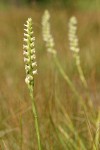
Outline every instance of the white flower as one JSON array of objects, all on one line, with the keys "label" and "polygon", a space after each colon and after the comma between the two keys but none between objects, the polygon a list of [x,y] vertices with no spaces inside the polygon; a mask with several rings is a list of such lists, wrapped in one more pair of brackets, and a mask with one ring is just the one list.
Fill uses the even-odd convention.
[{"label": "white flower", "polygon": [[33,75],[37,74],[37,69],[33,71]]}]

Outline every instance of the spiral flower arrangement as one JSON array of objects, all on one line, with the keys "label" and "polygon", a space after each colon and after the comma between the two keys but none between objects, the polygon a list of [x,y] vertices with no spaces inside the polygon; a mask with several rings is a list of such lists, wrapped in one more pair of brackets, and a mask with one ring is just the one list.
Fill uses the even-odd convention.
[{"label": "spiral flower arrangement", "polygon": [[36,67],[37,65],[36,58],[34,45],[35,37],[33,37],[33,32],[32,23],[32,19],[30,18],[28,18],[27,22],[23,25],[27,28],[23,30],[27,33],[24,33],[24,40],[25,44],[23,46],[24,52],[23,50],[24,58],[25,66],[26,76],[25,81],[27,85],[28,83],[28,87],[30,85],[34,85],[34,75],[37,74],[37,70]]},{"label": "spiral flower arrangement", "polygon": [[54,40],[50,32],[50,22],[49,24],[50,15],[48,10],[45,10],[45,11],[42,18],[42,31],[43,39],[46,43],[47,51],[53,54],[54,56],[56,54],[56,50],[54,48],[54,44],[55,46],[54,41]]},{"label": "spiral flower arrangement", "polygon": [[76,64],[79,74],[81,80],[83,84],[86,89],[88,88],[86,80],[81,66],[80,58],[79,51],[80,51],[79,46],[77,34],[77,21],[76,16],[75,18],[74,16],[70,18],[69,23],[69,36],[68,34],[69,37],[70,49],[73,53],[73,55],[75,59]]}]

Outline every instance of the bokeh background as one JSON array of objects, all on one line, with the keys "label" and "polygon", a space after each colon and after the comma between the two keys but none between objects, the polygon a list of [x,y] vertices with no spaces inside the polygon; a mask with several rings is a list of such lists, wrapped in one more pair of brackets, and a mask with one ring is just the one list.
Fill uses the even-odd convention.
[{"label": "bokeh background", "polygon": [[[64,70],[68,74],[78,90],[86,101],[86,96],[81,84],[72,55],[69,49],[68,34],[68,24],[69,18],[73,15],[77,17],[78,23],[78,32],[81,62],[84,72],[89,88],[90,95],[94,106],[94,109],[98,109],[100,102],[100,0],[0,0],[0,139],[0,143],[1,149],[17,150],[21,149],[26,150],[37,150],[37,144],[35,135],[34,122],[31,110],[31,103],[27,87],[24,81],[25,77],[25,74],[23,58],[23,32],[24,24],[28,17],[32,17],[33,21],[34,35],[36,37],[36,41],[35,45],[37,58],[38,68],[38,74],[35,80],[35,88],[34,90],[36,102],[39,114],[41,136],[42,138],[42,144],[45,150],[62,150],[62,145],[58,141],[58,139],[54,131],[50,118],[51,113],[56,123],[63,123],[64,118],[60,108],[60,104],[68,114],[73,118],[73,116],[82,117],[82,114],[80,113],[78,108],[79,104],[74,101],[75,98],[72,93],[68,86],[57,70],[56,70],[52,60],[52,56],[47,53],[46,49],[45,44],[42,39],[42,27],[41,22],[44,11],[48,9],[51,15],[51,32],[54,38],[55,43],[55,47],[57,51],[59,59]],[[77,124],[77,128],[81,128],[84,124]],[[84,136],[87,140],[86,145],[89,138],[85,136],[86,131],[84,131]]]}]

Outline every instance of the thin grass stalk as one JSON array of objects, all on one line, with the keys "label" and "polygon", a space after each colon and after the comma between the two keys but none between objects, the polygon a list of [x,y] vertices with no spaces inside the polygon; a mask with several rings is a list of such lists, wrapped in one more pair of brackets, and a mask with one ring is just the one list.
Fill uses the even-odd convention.
[{"label": "thin grass stalk", "polygon": [[[93,142],[93,150],[96,150],[94,149],[99,150],[100,146],[100,110],[99,110],[96,123],[96,132],[94,140],[95,142],[95,146]],[[100,108],[99,107],[99,109],[100,109]]]},{"label": "thin grass stalk", "polygon": [[[62,147],[67,150],[69,150],[67,145],[66,144],[62,137],[61,137],[58,127],[56,125],[52,117],[51,113],[50,113],[50,120],[53,127],[54,128],[54,131],[61,145],[62,145]],[[50,111],[49,111],[50,112]]]},{"label": "thin grass stalk", "polygon": [[67,83],[72,91],[76,96],[77,97],[80,99],[79,95],[76,89],[71,81],[68,76],[64,71],[60,63],[59,62],[59,61],[56,55],[54,55],[54,58],[53,56],[55,64],[57,67],[60,73]]},{"label": "thin grass stalk", "polygon": [[[81,146],[82,150],[86,150],[86,148],[83,142],[82,142],[82,140],[78,134],[70,118],[70,116],[68,115],[68,113],[65,111],[64,107],[59,103],[59,106],[62,112],[64,117],[65,116],[64,122],[65,121],[65,124],[73,134],[73,135],[75,135],[76,137],[79,140],[80,146]],[[66,120],[66,121],[65,120]]]},{"label": "thin grass stalk", "polygon": [[84,102],[84,100],[80,95],[72,82],[68,76],[63,69],[56,55],[53,55],[54,60],[55,64],[63,78],[65,79],[66,83],[67,83],[71,90],[74,94],[76,96],[77,100],[80,100],[81,105],[82,105],[85,112],[87,112],[87,108]]},{"label": "thin grass stalk", "polygon": [[[84,114],[86,118],[86,121],[89,133],[91,144],[92,142],[93,143],[95,150],[96,150],[96,146],[95,142],[93,138],[93,131],[92,130],[90,121],[87,113],[86,112],[85,110],[84,113]],[[91,145],[91,150],[92,148],[92,144]]]},{"label": "thin grass stalk", "polygon": [[3,146],[4,144],[4,149],[7,150],[9,150],[7,145],[6,144],[4,140],[2,140]]},{"label": "thin grass stalk", "polygon": [[20,150],[24,149],[23,148],[23,119],[21,113],[20,116],[20,133],[21,131],[20,140]]},{"label": "thin grass stalk", "polygon": [[58,126],[58,129],[63,136],[65,137],[65,141],[69,143],[70,144],[70,148],[74,148],[74,150],[77,150],[77,144],[76,143],[67,132],[65,132],[63,128],[60,126]]}]

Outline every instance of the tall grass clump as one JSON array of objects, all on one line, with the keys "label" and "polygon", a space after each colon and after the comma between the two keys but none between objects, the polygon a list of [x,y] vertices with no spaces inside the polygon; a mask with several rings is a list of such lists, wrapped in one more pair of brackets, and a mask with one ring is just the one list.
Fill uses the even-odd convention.
[{"label": "tall grass clump", "polygon": [[24,36],[24,40],[25,44],[23,45],[24,53],[23,51],[24,57],[25,66],[26,76],[25,81],[28,87],[32,103],[32,109],[35,120],[35,126],[37,137],[38,145],[38,149],[41,150],[41,143],[40,136],[39,125],[38,118],[37,109],[35,103],[33,92],[34,92],[34,77],[37,73],[37,70],[36,65],[37,67],[36,57],[34,45],[35,37],[33,37],[32,19],[30,18],[28,18],[28,19],[25,25],[24,25],[25,27],[24,32],[25,30]]}]

